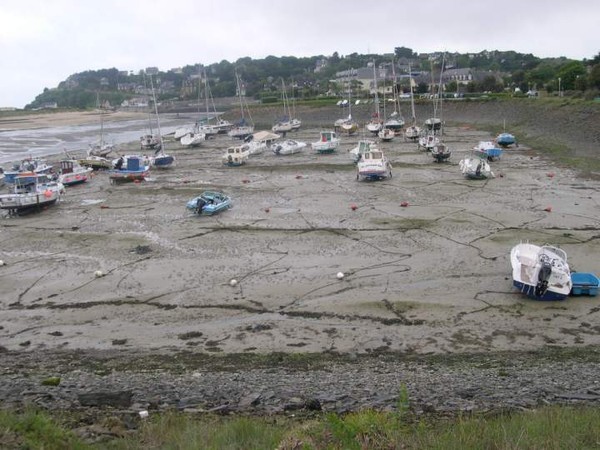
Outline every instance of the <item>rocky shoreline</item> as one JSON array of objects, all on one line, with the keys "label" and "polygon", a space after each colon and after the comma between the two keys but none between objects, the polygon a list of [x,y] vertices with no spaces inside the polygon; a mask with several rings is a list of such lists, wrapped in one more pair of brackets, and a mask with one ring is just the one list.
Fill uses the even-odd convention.
[{"label": "rocky shoreline", "polygon": [[[417,417],[422,415],[449,416],[470,413],[494,414],[500,412],[529,410],[545,405],[600,404],[600,382],[597,376],[600,351],[597,347],[576,350],[549,349],[539,352],[420,357],[392,354],[361,356],[322,355],[317,358],[281,358],[280,362],[274,357],[249,361],[242,356],[242,364],[235,363],[236,356],[207,358],[191,353],[168,353],[140,355],[132,352],[55,352],[48,354],[3,353],[0,392],[4,408],[20,409],[28,405],[50,410],[109,412],[125,420],[138,419],[139,411],[157,412],[174,410],[192,414],[301,414],[319,411],[342,413],[368,408],[393,411],[402,408]],[[60,377],[59,385],[44,385],[48,377]]]}]

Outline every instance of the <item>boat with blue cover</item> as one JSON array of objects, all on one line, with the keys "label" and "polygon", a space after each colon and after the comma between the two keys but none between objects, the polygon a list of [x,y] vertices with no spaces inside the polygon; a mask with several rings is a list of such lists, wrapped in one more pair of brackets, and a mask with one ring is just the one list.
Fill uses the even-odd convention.
[{"label": "boat with blue cover", "polygon": [[516,144],[516,140],[515,136],[509,133],[505,132],[503,132],[497,136],[496,141],[497,144],[502,147],[508,147],[514,144]]},{"label": "boat with blue cover", "polygon": [[473,149],[476,154],[481,157],[486,158],[490,161],[496,160],[500,158],[503,152],[503,149],[499,147],[492,141],[480,141],[477,146],[474,146]]},{"label": "boat with blue cover", "polygon": [[[142,181],[149,175],[150,167],[146,165],[141,157],[132,155],[127,155],[126,161],[122,156],[118,159],[115,165],[115,168],[108,171],[109,179],[111,183],[137,181]],[[124,160],[126,163],[124,168],[123,166]]]},{"label": "boat with blue cover", "polygon": [[186,208],[193,211],[199,215],[212,215],[232,207],[231,201],[230,197],[223,193],[214,191],[206,191],[198,196],[193,198],[186,203]]}]

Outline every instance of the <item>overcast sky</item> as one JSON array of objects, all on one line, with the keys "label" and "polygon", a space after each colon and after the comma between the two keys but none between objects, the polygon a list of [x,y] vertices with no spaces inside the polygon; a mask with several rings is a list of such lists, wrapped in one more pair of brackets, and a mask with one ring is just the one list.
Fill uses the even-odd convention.
[{"label": "overcast sky", "polygon": [[295,1],[261,0],[68,0],[0,0],[0,106],[24,107],[46,88],[55,87],[70,75],[78,72],[115,67],[120,70],[138,70],[154,65],[163,70],[198,63],[209,64],[225,60],[232,62],[241,57],[263,58],[267,56],[306,56],[359,53],[392,53],[395,47],[408,47],[419,53],[437,51],[478,52],[484,50],[512,50],[541,57],[593,58],[600,50],[600,0],[459,0],[378,0],[299,0]]}]

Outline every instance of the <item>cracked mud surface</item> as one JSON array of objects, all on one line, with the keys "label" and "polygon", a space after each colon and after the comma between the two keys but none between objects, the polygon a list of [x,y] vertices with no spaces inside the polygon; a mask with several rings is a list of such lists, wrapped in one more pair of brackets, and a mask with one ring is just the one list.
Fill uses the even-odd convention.
[{"label": "cracked mud surface", "polygon": [[[454,152],[449,164],[437,164],[414,144],[397,139],[380,145],[394,165],[393,178],[379,182],[357,182],[348,153],[359,137],[345,137],[337,155],[316,155],[309,149],[302,154],[276,157],[268,151],[252,157],[244,167],[232,168],[221,165],[221,154],[233,141],[223,135],[196,149],[184,149],[170,142],[167,150],[178,158],[175,169],[152,172],[148,182],[112,186],[104,173],[97,174],[89,184],[69,188],[63,202],[40,213],[14,218],[0,217],[0,257],[7,265],[0,267],[0,346],[8,351],[101,350],[118,349],[148,351],[166,349],[216,353],[317,352],[365,353],[391,351],[421,354],[540,349],[546,345],[565,346],[600,344],[599,307],[596,297],[572,297],[560,303],[533,302],[512,289],[509,251],[519,241],[556,244],[566,250],[573,270],[599,273],[600,182],[577,177],[571,170],[553,166],[527,146],[506,150],[501,160],[491,164],[497,178],[484,181],[465,180],[457,164],[479,140],[490,140],[490,134],[462,126],[447,128],[446,140]],[[223,190],[233,198],[233,208],[213,217],[198,217],[185,210],[185,202],[206,189]],[[317,140],[319,128],[311,127],[289,137],[310,142]]]}]

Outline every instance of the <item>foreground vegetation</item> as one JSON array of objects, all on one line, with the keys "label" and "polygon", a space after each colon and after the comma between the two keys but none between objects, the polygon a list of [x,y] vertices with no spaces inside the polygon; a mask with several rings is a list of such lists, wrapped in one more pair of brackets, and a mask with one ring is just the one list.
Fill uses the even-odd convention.
[{"label": "foreground vegetation", "polygon": [[139,420],[133,429],[128,429],[122,421],[114,417],[104,417],[100,422],[88,428],[87,439],[78,436],[86,433],[71,431],[81,426],[74,415],[58,415],[32,410],[21,413],[0,412],[0,440],[3,448],[52,449],[273,449],[386,449],[394,448],[421,449],[589,449],[600,447],[600,409],[592,407],[546,407],[539,410],[515,413],[501,413],[492,417],[477,415],[447,419],[416,419],[408,414],[406,402],[394,412],[381,412],[369,410],[344,415],[326,414],[311,418],[277,417],[262,418],[205,416],[193,416],[175,412],[151,415],[147,420]]}]

